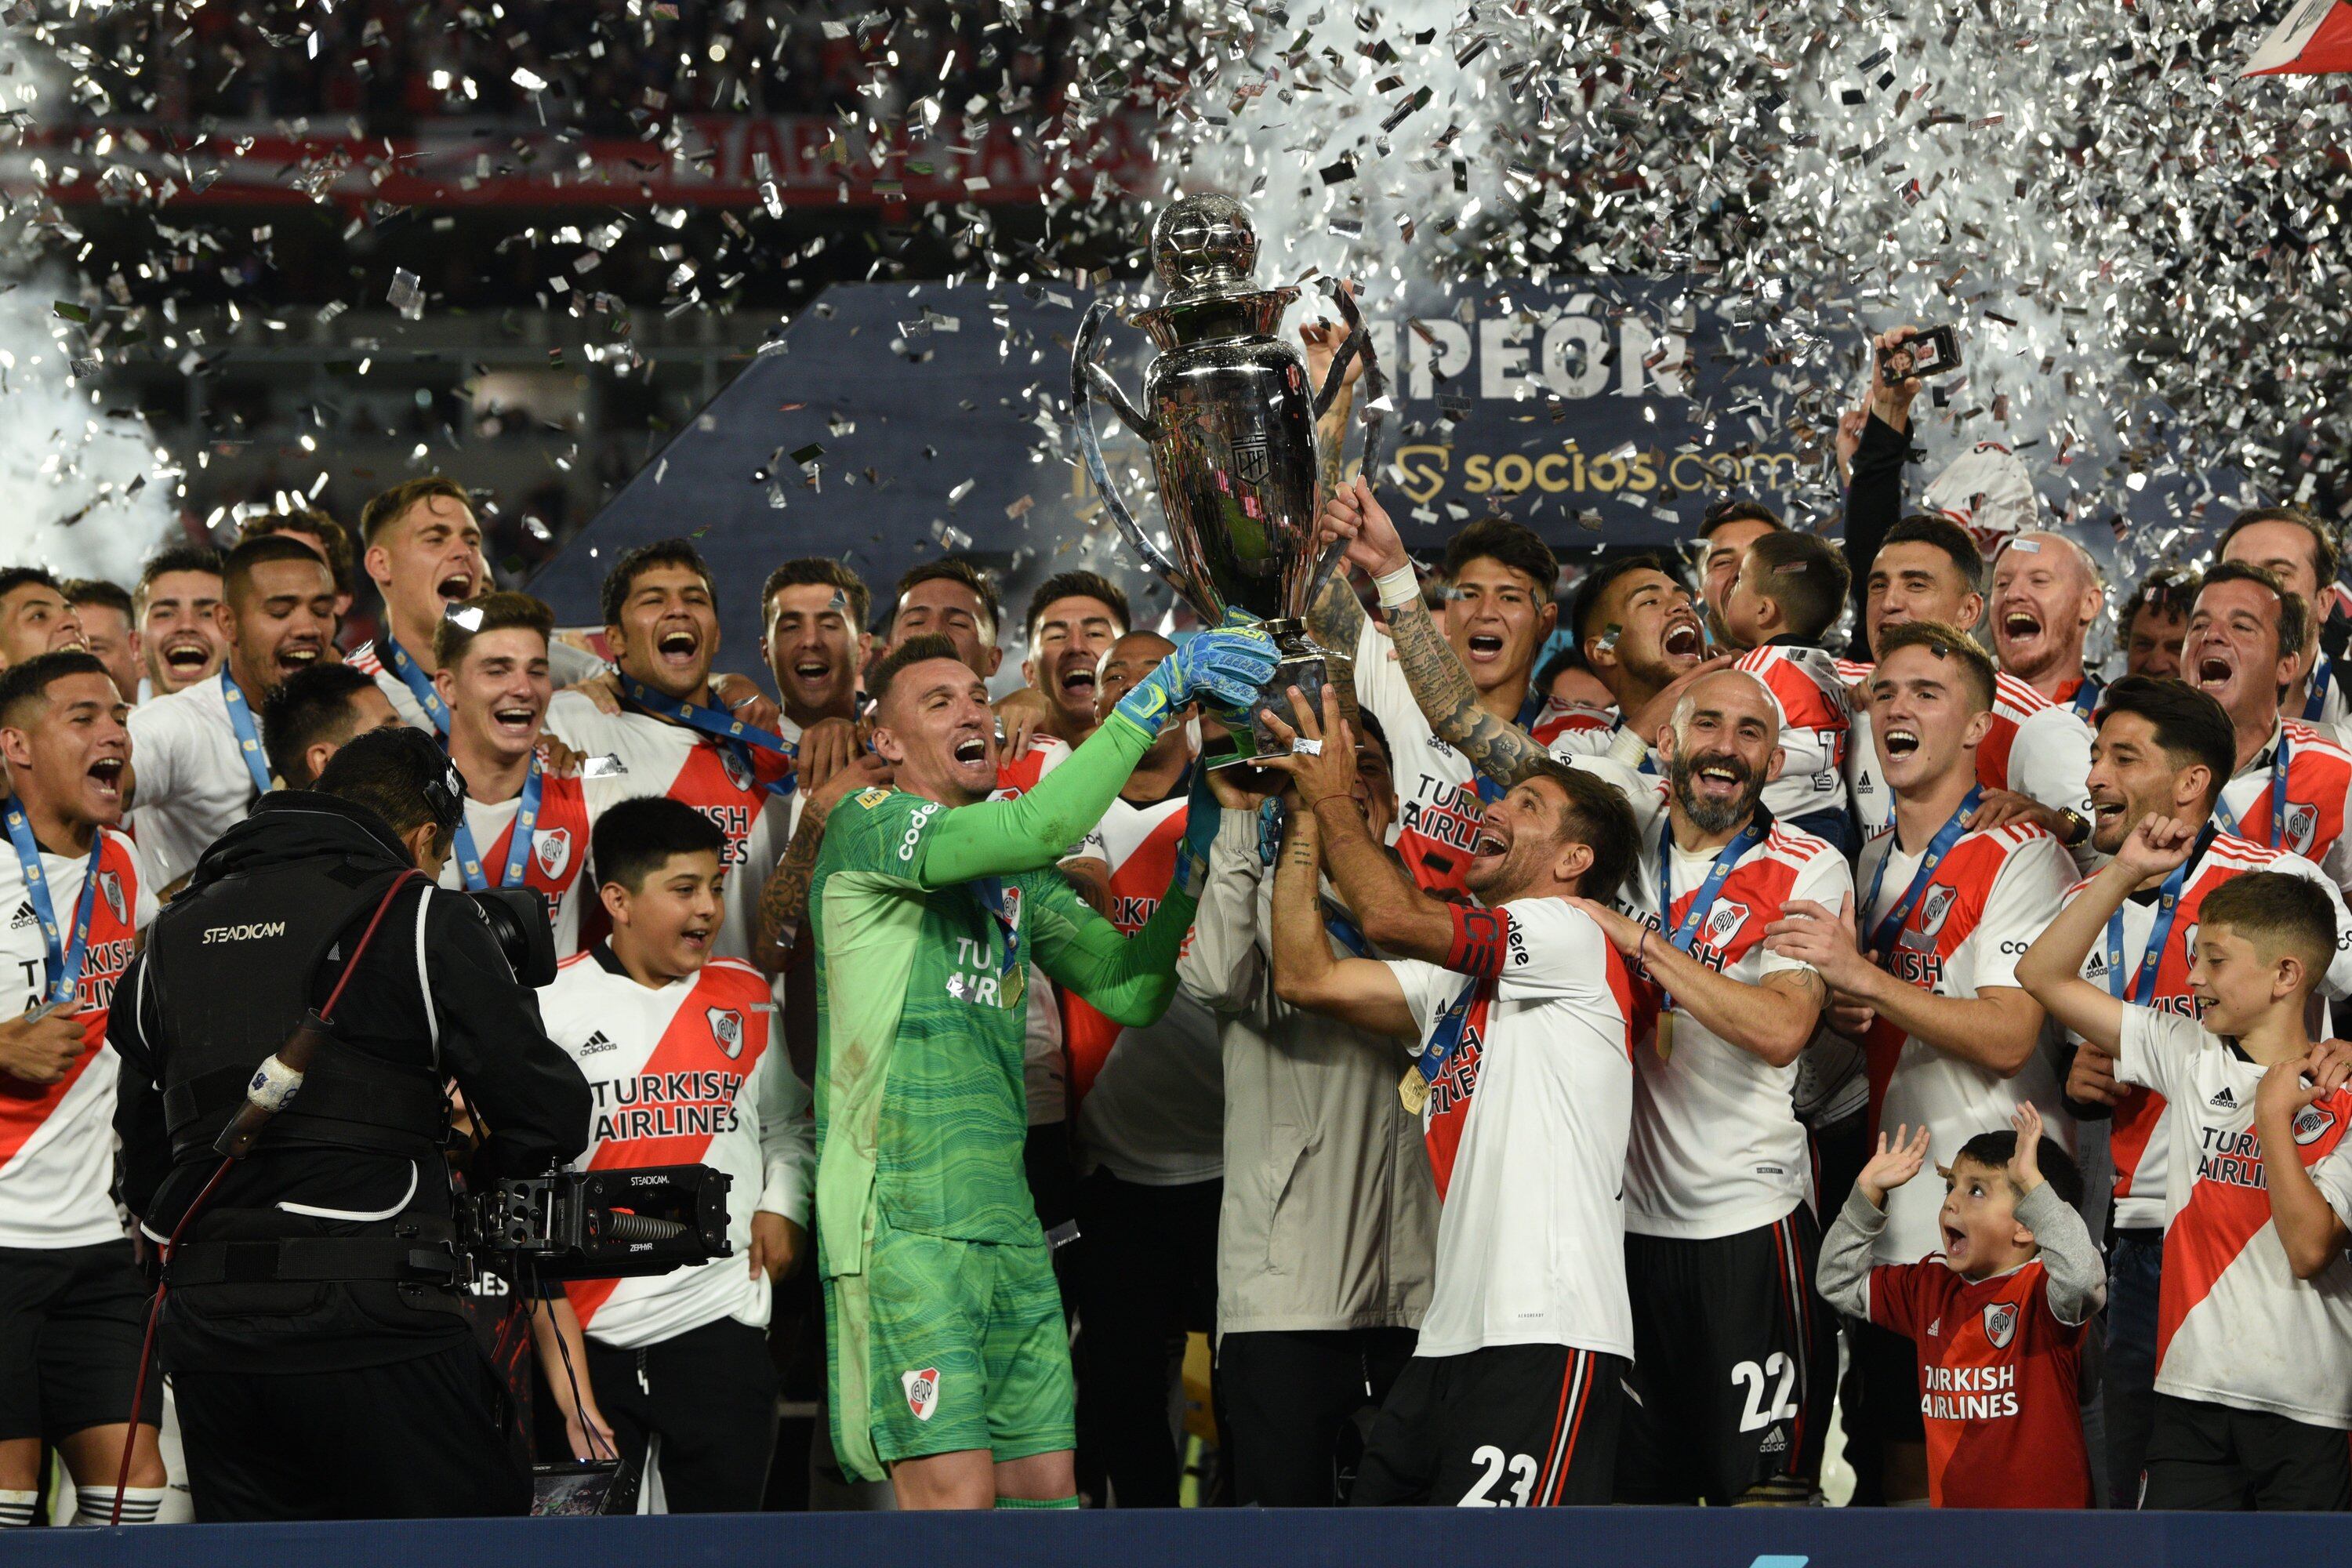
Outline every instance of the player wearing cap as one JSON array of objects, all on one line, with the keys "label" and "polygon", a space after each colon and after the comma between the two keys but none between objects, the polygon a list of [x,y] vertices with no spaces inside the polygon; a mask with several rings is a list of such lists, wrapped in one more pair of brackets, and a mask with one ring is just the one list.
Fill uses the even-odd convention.
[{"label": "player wearing cap", "polygon": [[2193,605],[2182,653],[2184,678],[2218,700],[2233,725],[2238,767],[2223,786],[2213,814],[2224,830],[2273,848],[2286,849],[2318,863],[2341,888],[2352,883],[2352,843],[2344,838],[2348,812],[2352,814],[2352,756],[2323,728],[2282,714],[2279,693],[2292,682],[2302,661],[2309,607],[2266,568],[2225,561],[2209,571]]},{"label": "player wearing cap", "polygon": [[[1835,993],[1874,1014],[1865,1043],[1873,1127],[1928,1126],[1933,1160],[1947,1165],[1969,1136],[2004,1124],[2024,1100],[2036,1102],[2062,1147],[2074,1140],[2046,1045],[2043,1011],[2014,982],[2015,955],[2056,910],[2074,871],[2058,841],[2031,824],[1972,830],[1967,826],[1982,795],[1973,752],[1988,732],[1995,687],[1991,659],[1965,634],[1937,622],[1912,622],[1885,629],[1870,686],[1880,767],[1896,796],[1895,826],[1865,845],[1856,874],[1864,893],[1844,909],[1797,900],[1768,932],[1774,952],[1812,964]],[[1860,1336],[1868,1436],[1886,1445],[1888,1498],[1926,1496],[1926,1467],[1912,1346],[1873,1328]],[[1921,1186],[1893,1192],[1875,1257],[1885,1264],[1914,1262],[1937,1249],[1937,1195]]]},{"label": "player wearing cap", "polygon": [[[2235,742],[2229,719],[2210,696],[2176,682],[2126,675],[2104,693],[2088,784],[2096,823],[2093,843],[2101,855],[2116,854],[2143,819],[2171,817],[2203,824],[2186,859],[2168,875],[2144,879],[2112,916],[2082,965],[2082,977],[2122,1000],[2195,1017],[2199,1005],[2189,983],[2202,902],[2215,888],[2251,870],[2303,876],[2322,889],[2347,934],[2352,927],[2335,885],[2310,860],[2222,832],[2213,818],[2214,803],[2235,762]],[[2169,1110],[2160,1094],[2115,1080],[2111,1056],[2087,1048],[2075,1053],[2065,1087],[2079,1114],[2113,1117],[2109,1143],[2116,1175],[2105,1354],[2102,1364],[2107,1497],[2117,1507],[2136,1498],[2153,1419],[2162,1238],[2168,1184]],[[2340,940],[2322,994],[2338,997],[2352,989],[2352,936]],[[2087,895],[2087,880],[2069,890],[2068,903]]]},{"label": "player wearing cap", "polygon": [[538,749],[552,690],[548,657],[553,615],[544,604],[521,594],[500,592],[459,605],[436,628],[434,686],[450,716],[448,752],[467,784],[466,813],[441,879],[450,888],[529,887],[547,904],[559,958],[579,951],[588,845],[595,822],[605,808],[634,795],[626,776],[556,776],[544,768]]},{"label": "player wearing cap", "polygon": [[[1277,868],[1274,903],[1274,982],[1282,1000],[1413,1045],[1401,1092],[1423,1114],[1441,1199],[1435,1283],[1416,1350],[1374,1423],[1350,1503],[1550,1506],[1608,1501],[1634,1331],[1625,1286],[1622,1187],[1632,1106],[1637,985],[1591,910],[1615,894],[1634,857],[1632,813],[1613,786],[1548,759],[1485,809],[1466,885],[1487,907],[1452,906],[1419,890],[1371,836],[1357,805],[1353,744],[1329,690],[1319,718],[1293,698],[1300,749],[1274,762],[1290,773],[1297,804]],[[1335,959],[1316,903],[1318,866],[1368,921],[1367,935],[1400,960]]]},{"label": "player wearing cap", "polygon": [[542,1370],[566,1419],[574,1454],[606,1458],[590,1432],[609,1418],[624,1455],[641,1456],[648,1435],[658,1435],[664,1498],[671,1512],[757,1510],[765,1489],[775,1435],[776,1373],[765,1344],[772,1280],[796,1265],[804,1240],[814,1163],[808,1091],[793,1075],[775,1030],[768,981],[745,963],[710,955],[721,902],[723,837],[708,818],[667,797],[642,797],[614,805],[593,828],[593,880],[613,925],[610,939],[566,961],[539,996],[550,1037],[579,1064],[595,1102],[589,1143],[574,1167],[592,1171],[699,1163],[729,1174],[729,1255],[655,1277],[570,1282],[567,1302],[588,1343],[572,1360],[590,1399],[578,1402],[554,1335],[571,1329],[560,1309],[534,1319]]},{"label": "player wearing cap", "polygon": [[257,718],[263,704],[279,681],[330,657],[335,591],[331,573],[320,555],[294,538],[270,534],[239,544],[226,559],[218,620],[229,648],[218,676],[139,705],[130,719],[137,760],[136,797],[130,819],[151,883],[164,890],[190,872],[203,851],[270,788],[270,771]]},{"label": "player wearing cap", "polygon": [[717,953],[732,958],[749,955],[759,876],[731,876],[738,867],[773,867],[785,841],[792,765],[780,738],[729,713],[711,692],[710,673],[720,635],[709,569],[690,542],[675,538],[630,550],[616,561],[603,584],[602,608],[623,691],[619,712],[604,713],[585,692],[565,691],[553,696],[547,710],[546,730],[591,760],[616,758],[619,770],[602,778],[619,795],[667,795],[703,812],[726,834],[730,880]]},{"label": "player wearing cap", "polygon": [[155,1520],[166,1480],[155,1442],[162,1401],[158,1379],[132,1394],[147,1293],[111,1195],[118,1061],[104,1041],[114,987],[155,907],[130,839],[118,829],[131,746],[124,702],[105,666],[84,651],[38,654],[0,674],[0,743],[15,788],[4,816],[14,853],[0,860],[0,910],[15,911],[0,939],[0,977],[8,984],[7,1022],[0,1025],[0,1529],[31,1523],[46,1445],[58,1448],[77,1486],[81,1522],[103,1523],[110,1515],[128,1412],[141,1411],[123,1521]]},{"label": "player wearing cap", "polygon": [[1273,670],[1276,650],[1261,631],[1237,628],[1202,633],[1136,685],[1069,763],[1020,799],[992,802],[996,742],[984,685],[945,637],[909,637],[874,672],[876,743],[898,787],[866,789],[830,814],[809,897],[820,993],[818,1239],[826,1300],[829,1405],[835,1454],[854,1476],[890,1479],[902,1507],[1076,1506],[1066,1326],[1025,1173],[1023,1057],[1026,957],[1129,1027],[1155,1022],[1174,993],[1173,962],[1193,912],[1215,811],[1201,806],[1160,908],[1131,940],[1087,908],[1051,866],[1103,811],[1174,711],[1201,693],[1244,702]]},{"label": "player wearing cap", "polygon": [[1852,896],[1846,862],[1823,840],[1780,825],[1760,801],[1782,763],[1780,710],[1755,676],[1738,669],[1710,672],[1689,686],[1662,739],[1666,777],[1644,778],[1611,758],[1580,759],[1575,765],[1611,779],[1633,805],[1641,850],[1612,910],[1595,917],[1653,990],[1644,997],[1626,1191],[1626,1266],[1635,1328],[1634,1405],[1617,1472],[1616,1499],[1622,1502],[1805,1503],[1815,1494],[1834,1380],[1833,1324],[1811,1287],[1821,1239],[1806,1135],[1791,1107],[1799,1055],[1814,1034],[1827,994],[1817,973],[1766,948],[1765,928],[1792,900],[1834,905]]}]

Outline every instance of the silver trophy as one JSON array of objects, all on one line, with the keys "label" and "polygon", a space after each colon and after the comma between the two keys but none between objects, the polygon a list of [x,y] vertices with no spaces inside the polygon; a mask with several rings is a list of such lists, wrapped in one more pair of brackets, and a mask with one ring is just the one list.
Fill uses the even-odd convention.
[{"label": "silver trophy", "polygon": [[[1367,405],[1363,473],[1378,470],[1385,380],[1351,295],[1333,290],[1349,333],[1319,390],[1309,390],[1300,352],[1274,334],[1297,288],[1255,289],[1252,277],[1259,243],[1243,204],[1228,195],[1204,195],[1183,197],[1162,211],[1152,230],[1153,268],[1162,291],[1159,303],[1129,315],[1160,350],[1146,370],[1142,411],[1130,403],[1098,358],[1112,301],[1097,299],[1087,310],[1073,347],[1071,406],[1088,473],[1119,530],[1142,560],[1212,627],[1240,616],[1260,623],[1280,649],[1281,660],[1260,701],[1252,704],[1249,731],[1234,730],[1235,753],[1211,765],[1241,765],[1278,746],[1256,712],[1268,700],[1287,718],[1286,689],[1295,685],[1318,706],[1331,660],[1348,658],[1318,647],[1307,636],[1304,616],[1342,558],[1343,544],[1317,552],[1318,502],[1315,421],[1329,407],[1355,355],[1363,358]],[[1113,485],[1092,416],[1097,395],[1150,447],[1172,559],[1144,532]]]}]

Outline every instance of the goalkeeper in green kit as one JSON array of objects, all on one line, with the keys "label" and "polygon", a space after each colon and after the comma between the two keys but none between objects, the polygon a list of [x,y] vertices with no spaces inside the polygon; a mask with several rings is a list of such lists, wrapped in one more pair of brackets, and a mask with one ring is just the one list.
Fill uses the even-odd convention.
[{"label": "goalkeeper in green kit", "polygon": [[1192,918],[1218,810],[1197,778],[1188,830],[1167,895],[1132,941],[1087,907],[1052,868],[1103,816],[1160,729],[1197,698],[1236,709],[1253,700],[1278,657],[1264,632],[1236,626],[1199,634],[1132,689],[1094,735],[1024,796],[992,801],[998,751],[985,688],[944,637],[914,637],[883,661],[872,676],[874,750],[895,769],[896,789],[869,788],[834,807],[814,869],[808,904],[819,987],[817,1237],[825,1297],[830,1415],[836,1458],[853,1476],[890,1479],[900,1508],[1077,1507],[1072,1458],[1074,1390],[1060,1297],[1024,1172],[1025,972],[1030,962],[1119,1023],[1135,1027],[1158,1020],[1175,992],[1174,965]]}]

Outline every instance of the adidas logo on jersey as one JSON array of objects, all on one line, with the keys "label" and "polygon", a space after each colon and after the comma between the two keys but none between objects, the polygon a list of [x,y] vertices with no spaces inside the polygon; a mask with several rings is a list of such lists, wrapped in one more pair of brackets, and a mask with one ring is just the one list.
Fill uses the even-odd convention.
[{"label": "adidas logo on jersey", "polygon": [[1760,1455],[1769,1455],[1785,1453],[1790,1444],[1786,1428],[1776,1426],[1761,1440],[1758,1450]]},{"label": "adidas logo on jersey", "polygon": [[10,931],[16,931],[37,924],[37,917],[28,900],[20,903],[11,921]]},{"label": "adidas logo on jersey", "polygon": [[585,1055],[615,1049],[617,1045],[600,1030],[593,1033],[581,1048],[580,1055]]},{"label": "adidas logo on jersey", "polygon": [[1940,1337],[1941,1323],[1939,1316],[1931,1321],[1927,1331],[1929,1337]]},{"label": "adidas logo on jersey", "polygon": [[2225,1085],[2209,1100],[2209,1105],[2214,1109],[2231,1110],[2238,1109],[2238,1103],[2231,1089]]}]

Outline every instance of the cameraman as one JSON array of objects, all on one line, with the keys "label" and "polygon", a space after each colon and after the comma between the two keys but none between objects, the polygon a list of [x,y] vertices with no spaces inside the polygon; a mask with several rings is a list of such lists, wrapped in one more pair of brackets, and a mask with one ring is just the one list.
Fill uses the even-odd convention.
[{"label": "cameraman", "polygon": [[121,984],[108,1037],[123,1059],[117,1125],[123,1144],[124,1195],[151,1239],[167,1238],[224,1164],[214,1141],[244,1104],[246,1085],[304,1018],[328,999],[371,918],[383,911],[300,1089],[204,1201],[170,1264],[160,1346],[176,1396],[199,1520],[383,1518],[527,1512],[530,1479],[501,1438],[499,1399],[460,1306],[442,1142],[450,1077],[489,1136],[483,1155],[497,1175],[537,1174],[577,1154],[586,1142],[590,1100],[580,1069],[545,1037],[538,1008],[475,902],[433,888],[463,807],[463,785],[427,732],[386,729],[357,737],[333,756],[310,791],[271,793],[203,853],[185,892],[158,918]]}]

